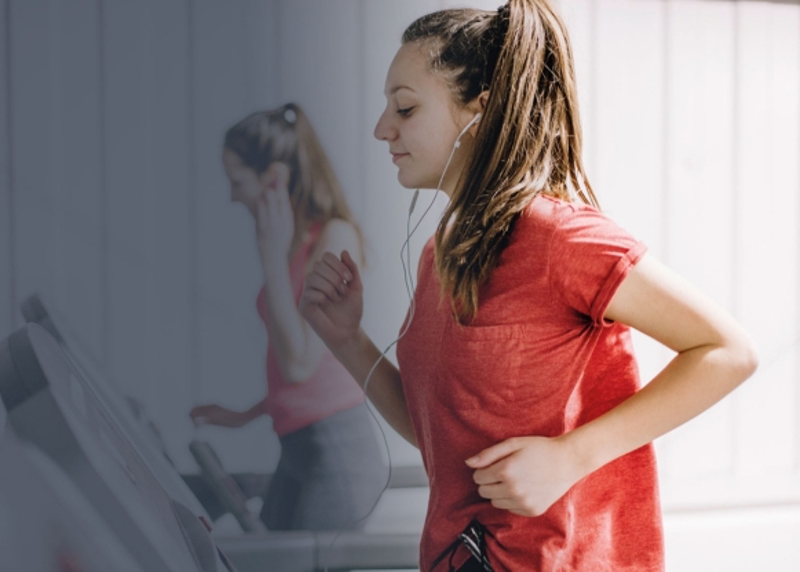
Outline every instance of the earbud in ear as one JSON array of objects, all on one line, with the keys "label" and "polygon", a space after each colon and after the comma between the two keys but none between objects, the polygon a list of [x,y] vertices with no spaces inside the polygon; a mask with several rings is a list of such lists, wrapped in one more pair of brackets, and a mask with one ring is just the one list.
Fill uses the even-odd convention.
[{"label": "earbud in ear", "polygon": [[468,123],[462,130],[458,136],[455,143],[456,148],[460,147],[460,140],[462,136],[466,133],[469,128],[480,121],[482,114],[478,112]]}]

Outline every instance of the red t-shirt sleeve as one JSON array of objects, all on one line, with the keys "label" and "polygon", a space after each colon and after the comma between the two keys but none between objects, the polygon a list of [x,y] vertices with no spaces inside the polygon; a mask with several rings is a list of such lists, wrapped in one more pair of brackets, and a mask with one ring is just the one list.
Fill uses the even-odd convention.
[{"label": "red t-shirt sleeve", "polygon": [[631,269],[641,258],[647,250],[646,246],[599,211],[587,206],[574,206],[562,217],[553,234],[550,247],[548,264],[552,292],[568,306],[576,311],[589,317],[594,324],[599,326],[611,323],[604,320],[603,316],[615,292]]}]

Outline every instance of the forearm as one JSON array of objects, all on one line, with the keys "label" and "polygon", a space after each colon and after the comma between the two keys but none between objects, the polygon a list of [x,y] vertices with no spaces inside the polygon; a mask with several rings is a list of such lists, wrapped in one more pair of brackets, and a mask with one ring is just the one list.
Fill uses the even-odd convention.
[{"label": "forearm", "polygon": [[265,405],[266,397],[244,412],[248,422],[249,422],[257,418],[266,413],[265,409]]},{"label": "forearm", "polygon": [[[399,370],[388,360],[381,356],[381,352],[361,329],[357,338],[350,343],[333,350],[334,355],[345,367],[363,389],[366,387],[367,396],[388,423],[404,438],[415,447],[419,446],[416,440],[408,411]],[[373,366],[380,358],[378,365],[372,370]]]},{"label": "forearm", "polygon": [[284,377],[290,383],[302,382],[312,374],[326,348],[302,317],[297,309],[288,270],[282,270],[276,274],[269,274],[269,268],[276,268],[265,263],[265,292],[268,317],[270,342],[274,345],[276,357]]},{"label": "forearm", "polygon": [[724,397],[751,375],[756,366],[756,357],[751,347],[747,343],[736,346],[702,346],[679,353],[647,386],[604,415],[564,436],[574,451],[584,474],[588,474],[609,462],[648,443],[697,416]]}]

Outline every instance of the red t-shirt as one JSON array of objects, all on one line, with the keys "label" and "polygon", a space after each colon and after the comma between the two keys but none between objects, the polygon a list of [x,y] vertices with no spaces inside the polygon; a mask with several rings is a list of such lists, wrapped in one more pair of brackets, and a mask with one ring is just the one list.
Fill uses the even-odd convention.
[{"label": "red t-shirt", "polygon": [[[365,399],[363,391],[343,365],[326,349],[317,367],[308,379],[300,383],[293,384],[286,381],[280,368],[274,344],[269,341],[267,351],[266,366],[268,393],[265,403],[265,410],[272,418],[274,431],[281,436],[300,429],[336,413],[363,403]],[[321,223],[312,227],[307,238],[290,263],[290,279],[296,304],[298,304],[302,293],[307,263],[313,247],[322,229]],[[262,320],[268,327],[269,317],[267,311],[265,290],[262,286],[257,299],[257,309]]]},{"label": "red t-shirt", "polygon": [[[449,302],[440,302],[440,286],[433,267],[433,240],[426,245],[419,266],[415,316],[406,335],[399,340],[397,353],[406,399],[431,489],[421,548],[421,571],[448,570],[448,557],[440,558],[474,518],[485,527],[488,556],[495,571],[580,572],[663,571],[663,542],[655,459],[651,444],[611,462],[579,482],[541,517],[522,517],[494,507],[479,495],[466,459],[488,447],[515,436],[558,436],[601,415],[639,390],[639,376],[628,327],[602,319],[608,303],[632,266],[641,258],[647,248],[592,207],[538,195],[520,216],[491,276],[480,292],[478,317],[468,326],[457,325],[451,316]],[[453,563],[458,566],[469,557],[463,546],[456,551]]]}]

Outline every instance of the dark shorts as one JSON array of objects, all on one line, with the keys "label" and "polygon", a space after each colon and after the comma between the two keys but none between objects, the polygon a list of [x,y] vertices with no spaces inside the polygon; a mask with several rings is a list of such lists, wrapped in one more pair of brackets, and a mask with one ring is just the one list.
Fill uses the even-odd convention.
[{"label": "dark shorts", "polygon": [[363,528],[368,514],[377,500],[388,479],[388,468],[384,463],[371,416],[363,403],[356,407],[339,412],[301,429],[280,437],[281,453],[278,465],[266,493],[260,517],[270,530],[325,530],[342,529],[357,530]]}]

